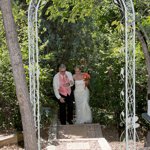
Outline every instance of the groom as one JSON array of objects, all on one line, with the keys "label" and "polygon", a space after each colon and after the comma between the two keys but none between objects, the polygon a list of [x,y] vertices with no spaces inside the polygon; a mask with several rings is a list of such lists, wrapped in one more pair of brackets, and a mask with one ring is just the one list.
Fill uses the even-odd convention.
[{"label": "groom", "polygon": [[[59,67],[59,72],[54,76],[53,81],[53,87],[55,95],[58,100],[59,106],[60,115],[59,118],[60,116],[60,121],[62,125],[64,125],[66,124],[66,120],[69,124],[73,124],[72,119],[73,121],[73,98],[71,92],[71,85],[72,87],[74,83],[73,80],[72,74],[70,72],[66,71],[66,66],[63,64],[62,63]],[[67,116],[66,113],[66,109],[67,111]]]}]

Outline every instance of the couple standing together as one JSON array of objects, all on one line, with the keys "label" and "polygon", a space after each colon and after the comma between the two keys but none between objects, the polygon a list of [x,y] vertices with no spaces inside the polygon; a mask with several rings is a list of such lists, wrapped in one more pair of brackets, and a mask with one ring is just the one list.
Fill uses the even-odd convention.
[{"label": "couple standing together", "polygon": [[[59,72],[54,76],[53,81],[53,86],[55,95],[58,100],[59,106],[59,114],[60,122],[63,126],[64,125],[66,124],[66,120],[69,124],[73,124],[73,100],[75,97],[75,106],[76,118],[75,123],[78,124],[87,123],[91,123],[92,121],[92,117],[91,110],[89,104],[89,90],[87,87],[88,81],[84,79],[83,73],[81,72],[80,67],[75,67],[75,74],[72,76],[71,72],[66,71],[66,66],[63,64],[62,63],[59,67]],[[71,89],[71,88],[75,83],[75,88],[74,92]]]}]

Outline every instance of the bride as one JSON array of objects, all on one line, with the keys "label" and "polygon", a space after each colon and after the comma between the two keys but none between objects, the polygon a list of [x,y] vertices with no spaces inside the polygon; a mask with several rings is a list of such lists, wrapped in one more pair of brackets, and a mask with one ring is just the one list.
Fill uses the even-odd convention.
[{"label": "bride", "polygon": [[89,81],[85,81],[84,78],[83,73],[81,73],[80,67],[76,66],[78,67],[75,67],[75,75],[74,73],[73,77],[75,81],[75,88],[74,93],[76,109],[76,124],[89,123],[93,122],[92,121],[92,117],[91,110],[89,104],[89,90],[87,86],[88,82]]}]

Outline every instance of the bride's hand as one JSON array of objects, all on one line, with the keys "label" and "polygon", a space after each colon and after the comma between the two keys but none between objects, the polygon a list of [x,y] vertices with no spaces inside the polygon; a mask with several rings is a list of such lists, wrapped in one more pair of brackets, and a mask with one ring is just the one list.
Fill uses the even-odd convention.
[{"label": "bride's hand", "polygon": [[71,79],[70,81],[70,86],[73,86],[74,84],[74,83]]},{"label": "bride's hand", "polygon": [[69,82],[64,84],[65,87],[69,87],[73,86],[73,81],[69,81]]},{"label": "bride's hand", "polygon": [[65,82],[64,87],[69,87],[70,85],[70,83],[66,83]]}]

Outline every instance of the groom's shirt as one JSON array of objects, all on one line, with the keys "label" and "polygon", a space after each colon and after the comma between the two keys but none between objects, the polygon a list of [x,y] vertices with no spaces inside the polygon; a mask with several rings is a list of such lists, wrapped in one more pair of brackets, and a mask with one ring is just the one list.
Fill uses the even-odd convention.
[{"label": "groom's shirt", "polygon": [[[67,93],[69,96],[71,92],[71,88],[70,87],[66,87],[62,85],[66,83],[65,82],[63,78],[64,78],[59,72],[54,76],[53,83],[53,87],[56,98],[59,99],[61,98],[60,94],[65,95],[63,96],[67,96]],[[73,83],[73,78],[71,73],[67,71],[65,73],[65,80],[69,80],[66,82],[72,81]]]}]

